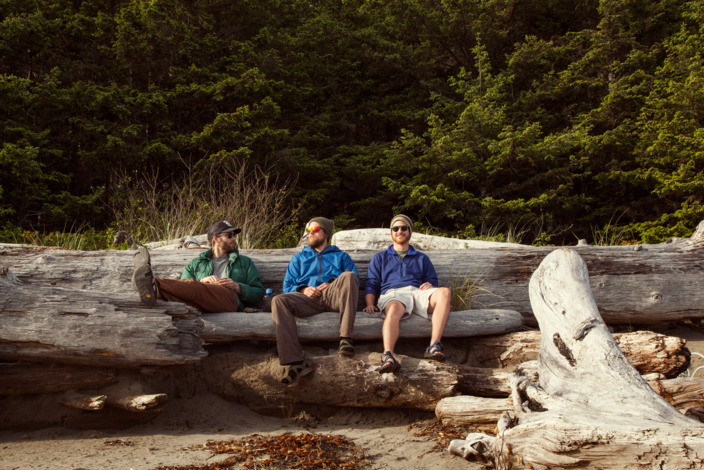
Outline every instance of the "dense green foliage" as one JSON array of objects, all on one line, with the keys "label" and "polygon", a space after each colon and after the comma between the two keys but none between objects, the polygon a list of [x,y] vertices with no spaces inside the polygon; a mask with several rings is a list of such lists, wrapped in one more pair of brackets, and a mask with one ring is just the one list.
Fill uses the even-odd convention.
[{"label": "dense green foliage", "polygon": [[137,180],[159,174],[166,181],[181,181],[190,172],[221,165],[236,169],[244,162],[296,183],[289,206],[301,205],[299,216],[327,215],[350,227],[384,226],[399,209],[439,232],[473,236],[495,230],[525,233],[524,242],[572,242],[577,238],[599,238],[599,232],[619,228],[629,239],[651,242],[688,234],[704,216],[704,63],[704,0],[312,0],[0,0],[0,225],[51,231],[74,225],[101,228],[114,224],[110,209],[125,175]]}]

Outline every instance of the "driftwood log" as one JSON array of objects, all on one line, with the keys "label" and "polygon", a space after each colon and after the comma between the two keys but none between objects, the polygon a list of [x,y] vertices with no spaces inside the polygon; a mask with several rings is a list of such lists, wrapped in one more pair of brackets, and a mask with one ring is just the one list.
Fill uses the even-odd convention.
[{"label": "driftwood log", "polygon": [[153,307],[145,307],[132,296],[71,288],[28,286],[17,282],[7,272],[0,280],[0,288],[4,291],[0,301],[0,359],[4,360],[74,364],[93,366],[118,366],[137,367],[147,365],[174,365],[196,362],[206,355],[199,336],[202,329],[200,312],[183,304],[165,302]]},{"label": "driftwood log", "polygon": [[697,468],[704,465],[704,424],[684,415],[656,392],[628,362],[602,320],[591,292],[587,267],[574,249],[559,249],[547,256],[533,275],[530,284],[530,298],[541,332],[541,348],[538,360],[539,385],[532,384],[529,378],[515,374],[512,380],[512,413],[504,413],[497,425],[497,434],[493,447],[494,461],[498,469],[519,468],[560,468],[577,466],[596,468]]},{"label": "driftwood log", "polygon": [[[700,289],[700,282],[704,269],[704,246],[697,241],[698,231],[693,238],[665,244],[609,247],[595,246],[574,247],[584,259],[591,273],[590,282],[596,302],[605,321],[609,324],[643,324],[690,318],[704,318],[704,290]],[[528,282],[532,273],[553,247],[508,246],[459,250],[431,250],[427,251],[437,270],[441,285],[452,287],[456,291],[466,290],[470,309],[504,309],[519,311],[530,324],[535,323],[528,296]],[[8,267],[26,284],[82,289],[100,292],[129,292],[134,252],[117,250],[86,252],[0,244],[0,267]],[[297,249],[281,250],[241,250],[242,254],[252,258],[260,271],[265,286],[280,292],[287,265]],[[200,252],[196,249],[153,250],[152,258],[156,276],[178,278],[185,264]],[[377,250],[357,250],[350,253],[363,280],[370,260]],[[360,291],[360,301],[363,297],[363,281]]]},{"label": "driftwood log", "polygon": [[402,366],[398,374],[379,374],[381,353],[358,353],[352,359],[335,355],[308,357],[314,368],[312,373],[300,378],[300,383],[290,388],[280,383],[284,371],[276,358],[243,360],[241,355],[233,353],[207,360],[205,378],[210,381],[216,380],[227,383],[213,384],[211,388],[219,388],[228,398],[247,403],[252,407],[261,410],[280,409],[302,404],[361,407],[407,408],[433,411],[437,403],[443,398],[457,394],[458,372],[457,366],[403,356],[396,356]]},{"label": "driftwood log", "polygon": [[[246,339],[275,340],[275,332],[270,313],[255,312],[255,313],[232,312],[202,314],[204,326],[201,336],[208,343],[220,343]],[[492,309],[494,310],[472,310],[452,312],[446,328],[445,338],[458,338],[485,335],[496,335],[519,330],[523,325],[523,317],[517,311]],[[325,341],[336,340],[339,336],[339,314],[335,312],[327,312],[315,316],[297,319],[298,335],[301,341]],[[381,340],[382,316],[378,313],[372,314],[358,312],[355,319],[354,340]],[[426,338],[430,336],[430,322],[415,314],[401,322],[400,330],[402,338]]]},{"label": "driftwood log", "polygon": [[[488,393],[480,396],[470,395],[463,395],[444,398],[439,401],[435,409],[436,417],[441,420],[444,425],[464,426],[485,432],[494,432],[497,424],[504,412],[509,412],[513,410],[513,400],[507,396],[502,398]],[[704,421],[702,414],[704,407],[704,379],[684,377],[670,379],[652,378],[647,380],[651,388],[673,405],[683,414],[694,417],[700,421]],[[535,375],[528,378],[535,384],[538,380],[537,369]],[[479,375],[475,378],[481,381],[485,376]],[[460,390],[464,393],[463,384],[459,383]],[[462,374],[464,380],[468,379],[468,375]]]},{"label": "driftwood log", "polygon": [[[625,333],[613,333],[616,342],[629,361],[641,374],[660,373],[669,378],[673,378],[686,371],[690,361],[690,352],[684,339],[644,330]],[[540,331],[532,330],[497,335],[477,337],[468,341],[471,348],[470,353],[476,358],[468,358],[468,362],[473,359],[473,365],[483,368],[488,367],[499,368],[509,373],[513,366],[532,360],[537,359],[540,349]],[[482,356],[487,356],[490,360],[485,360]],[[497,360],[493,365],[491,359]]]}]

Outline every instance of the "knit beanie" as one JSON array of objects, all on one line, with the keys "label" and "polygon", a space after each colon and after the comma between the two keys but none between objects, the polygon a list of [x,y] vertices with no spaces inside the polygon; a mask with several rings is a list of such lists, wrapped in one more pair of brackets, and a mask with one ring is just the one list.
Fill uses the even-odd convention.
[{"label": "knit beanie", "polygon": [[407,216],[402,214],[397,214],[392,220],[390,224],[390,227],[394,227],[393,226],[396,221],[401,221],[409,227],[409,230],[412,234],[413,228],[413,223],[411,219]]},{"label": "knit beanie", "polygon": [[311,223],[315,222],[324,230],[327,235],[328,242],[329,242],[333,233],[334,227],[334,223],[332,220],[322,217],[315,217],[306,224],[306,228],[310,226]]}]

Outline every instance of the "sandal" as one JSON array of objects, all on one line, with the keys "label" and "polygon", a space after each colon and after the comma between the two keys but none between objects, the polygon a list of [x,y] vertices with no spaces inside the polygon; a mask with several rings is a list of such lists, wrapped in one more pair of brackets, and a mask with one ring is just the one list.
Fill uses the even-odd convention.
[{"label": "sandal", "polygon": [[339,343],[338,354],[345,356],[353,356],[355,353],[355,349],[351,339],[341,338]]},{"label": "sandal", "polygon": [[442,343],[438,340],[432,344],[426,349],[424,354],[424,358],[438,361],[439,362],[444,362],[446,358],[445,353],[444,355]]},{"label": "sandal", "polygon": [[385,351],[382,357],[382,364],[379,370],[380,373],[394,373],[399,370],[401,366],[390,351]]},{"label": "sandal", "polygon": [[281,381],[284,384],[290,386],[296,383],[297,379],[310,373],[313,371],[313,367],[306,361],[301,362],[303,363],[297,364],[292,364],[288,366],[287,373]]}]

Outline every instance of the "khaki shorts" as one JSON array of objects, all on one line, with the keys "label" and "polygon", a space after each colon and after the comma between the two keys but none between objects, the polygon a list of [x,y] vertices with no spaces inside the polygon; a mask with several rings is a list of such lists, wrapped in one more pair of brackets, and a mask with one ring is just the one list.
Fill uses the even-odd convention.
[{"label": "khaki shorts", "polygon": [[378,301],[378,308],[383,314],[388,303],[395,300],[401,302],[406,307],[406,312],[403,318],[407,318],[412,314],[416,314],[427,319],[432,316],[428,314],[429,300],[430,297],[438,288],[433,288],[422,290],[412,286],[407,286],[400,288],[392,289],[388,290],[385,294],[381,295]]}]

